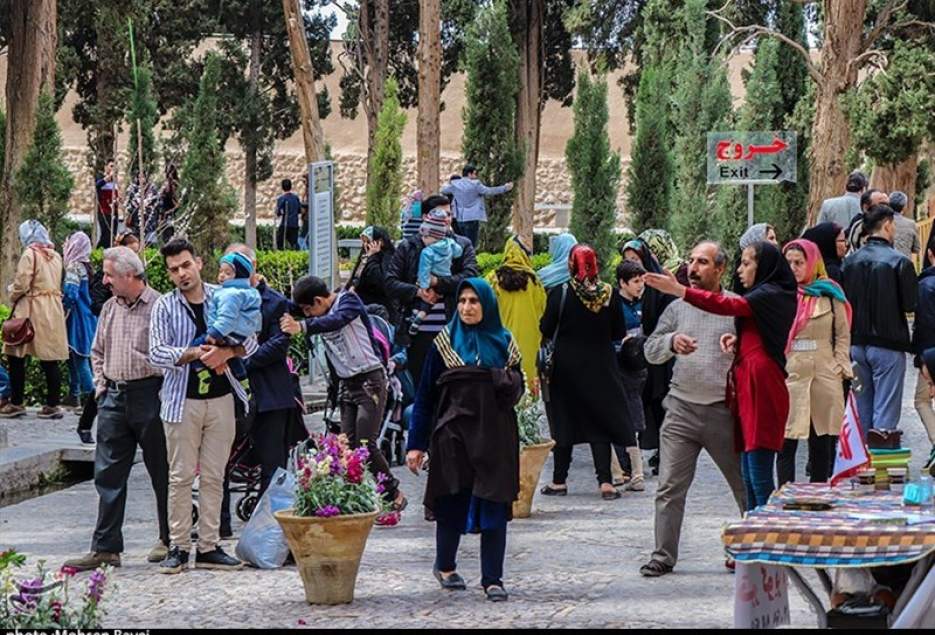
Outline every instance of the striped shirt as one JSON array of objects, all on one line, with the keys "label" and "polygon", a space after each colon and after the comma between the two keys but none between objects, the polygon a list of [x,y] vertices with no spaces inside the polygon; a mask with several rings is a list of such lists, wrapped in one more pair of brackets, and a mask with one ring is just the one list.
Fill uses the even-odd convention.
[{"label": "striped shirt", "polygon": [[448,321],[446,313],[446,306],[444,302],[438,302],[432,306],[419,326],[419,332],[424,332],[437,333],[443,330]]},{"label": "striped shirt", "polygon": [[[195,338],[197,329],[193,311],[181,292],[177,289],[164,295],[157,301],[153,310],[150,332],[150,360],[153,365],[164,370],[164,380],[160,396],[162,403],[161,418],[168,423],[178,423],[182,421],[187,389],[190,363],[180,367],[176,365]],[[248,401],[245,390],[228,369],[225,373],[237,396],[246,405]],[[247,358],[258,349],[255,334],[243,342]],[[204,284],[205,305],[210,301],[214,293],[219,287],[209,284]]]},{"label": "striped shirt", "polygon": [[91,356],[95,388],[99,393],[105,390],[107,380],[117,382],[132,381],[162,375],[162,371],[150,364],[149,357],[151,317],[155,304],[162,296],[148,285],[137,300],[130,306],[121,298],[113,297],[104,304],[93,343]]}]

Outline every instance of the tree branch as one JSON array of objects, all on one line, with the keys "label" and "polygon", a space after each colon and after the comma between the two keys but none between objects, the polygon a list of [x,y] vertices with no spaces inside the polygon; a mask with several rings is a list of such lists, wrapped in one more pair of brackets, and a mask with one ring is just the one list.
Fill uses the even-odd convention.
[{"label": "tree branch", "polygon": [[862,53],[848,62],[846,73],[849,77],[852,72],[859,72],[863,66],[875,58],[882,58],[882,64],[873,64],[881,69],[888,66],[888,58],[885,52],[877,49],[872,49]]},{"label": "tree branch", "polygon": [[[759,36],[771,37],[791,47],[800,54],[812,79],[818,84],[825,80],[811,58],[808,50],[802,44],[775,30],[759,25],[754,25],[739,27],[734,24],[726,17],[715,11],[706,11],[707,15],[711,16],[728,26],[730,32],[722,38],[715,49],[715,55],[726,42],[731,41],[736,35],[743,35],[745,43]],[[729,4],[728,2],[721,10],[725,9]]]},{"label": "tree branch", "polygon": [[905,9],[908,5],[908,0],[889,0],[878,16],[873,28],[867,36],[862,40],[861,50],[867,52],[873,47],[877,40],[890,25],[890,21],[894,13]]}]

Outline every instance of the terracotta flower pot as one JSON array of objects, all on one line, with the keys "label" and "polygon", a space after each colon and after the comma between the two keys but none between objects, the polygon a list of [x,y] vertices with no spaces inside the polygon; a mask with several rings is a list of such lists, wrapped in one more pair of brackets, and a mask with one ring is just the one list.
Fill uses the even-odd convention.
[{"label": "terracotta flower pot", "polygon": [[273,513],[282,528],[289,547],[296,561],[303,583],[308,603],[332,605],[352,602],[360,561],[377,513],[335,516],[326,518],[295,516],[293,508]]},{"label": "terracotta flower pot", "polygon": [[540,475],[551,448],[555,445],[555,440],[550,440],[544,443],[523,447],[520,453],[519,469],[520,473],[520,488],[518,499],[513,502],[513,518],[528,518],[531,513],[532,502],[538,486]]}]

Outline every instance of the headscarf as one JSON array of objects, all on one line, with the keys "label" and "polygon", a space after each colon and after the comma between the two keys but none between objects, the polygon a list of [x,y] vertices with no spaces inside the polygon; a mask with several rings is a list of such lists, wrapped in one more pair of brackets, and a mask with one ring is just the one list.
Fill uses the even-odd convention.
[{"label": "headscarf", "polygon": [[535,278],[535,271],[532,267],[531,258],[529,253],[516,236],[512,236],[506,242],[503,254],[504,256],[502,266],[529,274]]},{"label": "headscarf", "polygon": [[416,219],[421,218],[421,208],[423,197],[421,190],[414,190],[407,196],[404,208],[404,218]]},{"label": "headscarf", "polygon": [[472,288],[479,297],[483,314],[480,323],[473,325],[468,325],[463,322],[457,311],[446,327],[451,346],[466,365],[487,368],[506,368],[511,356],[511,347],[512,337],[509,331],[503,327],[495,294],[490,285],[481,278],[468,278],[459,285],[456,297],[460,297],[462,291],[466,288]]},{"label": "headscarf", "polygon": [[814,243],[820,251],[825,268],[829,277],[837,282],[842,284],[842,259],[837,256],[837,237],[844,229],[833,222],[825,222],[808,229],[802,235],[802,239],[808,240]]},{"label": "headscarf", "polygon": [[765,242],[768,233],[769,225],[768,223],[759,223],[753,225],[747,229],[741,237],[739,242],[740,250],[742,250],[758,242]]},{"label": "headscarf", "polygon": [[38,221],[33,219],[22,222],[19,228],[19,238],[24,248],[33,246],[42,247],[52,247],[53,244],[45,227]]},{"label": "headscarf", "polygon": [[362,231],[361,235],[364,236],[373,241],[382,240],[382,245],[381,252],[387,252],[391,254],[395,252],[395,246],[391,236],[385,228],[371,225],[367,227]]},{"label": "headscarf", "polygon": [[648,273],[663,273],[662,267],[648,243],[644,238],[636,238],[625,243],[621,251],[621,255],[629,249],[637,253],[644,268]]},{"label": "headscarf", "polygon": [[[921,355],[922,360],[928,370],[930,376],[935,382],[935,347],[924,350]],[[918,381],[922,381],[921,377]]]},{"label": "headscarf", "polygon": [[[674,296],[664,294],[653,288],[647,286],[642,299],[642,319],[643,333],[648,336],[653,333],[664,310],[674,300]],[[662,267],[645,240],[640,237],[624,244],[622,251],[633,250],[639,255],[641,263],[646,271],[650,273],[663,273]]]},{"label": "headscarf", "polygon": [[817,299],[823,296],[844,303],[848,324],[852,322],[852,308],[839,284],[827,277],[818,246],[810,240],[800,239],[789,242],[783,249],[783,254],[792,249],[798,249],[804,253],[806,262],[806,283],[798,285],[798,298],[797,313],[789,335],[785,351],[787,353],[791,350],[794,339],[807,325],[813,314]]},{"label": "headscarf", "polygon": [[538,274],[543,286],[547,289],[569,282],[570,276],[568,265],[568,259],[571,251],[578,241],[571,233],[564,233],[555,237],[550,244],[549,253],[553,262],[539,270]]},{"label": "headscarf", "polygon": [[[785,351],[790,331],[795,320],[798,306],[797,297],[798,286],[793,273],[785,258],[776,246],[766,241],[759,241],[750,246],[756,251],[757,269],[752,288],[744,290],[743,295],[751,307],[756,325],[765,348],[771,357],[785,370]],[[737,323],[737,332],[741,333],[741,326]]]},{"label": "headscarf", "polygon": [[571,285],[576,294],[586,308],[595,313],[599,312],[609,302],[612,292],[611,286],[599,280],[599,267],[596,252],[589,245],[579,244],[572,249],[570,257],[572,262],[571,267]]},{"label": "headscarf", "polygon": [[64,263],[66,267],[75,263],[89,263],[92,249],[91,240],[84,232],[79,231],[72,234],[66,241],[63,247],[63,251]]},{"label": "headscarf", "polygon": [[647,229],[639,236],[648,246],[661,265],[673,273],[679,268],[681,261],[678,247],[671,235],[667,231],[660,229]]}]

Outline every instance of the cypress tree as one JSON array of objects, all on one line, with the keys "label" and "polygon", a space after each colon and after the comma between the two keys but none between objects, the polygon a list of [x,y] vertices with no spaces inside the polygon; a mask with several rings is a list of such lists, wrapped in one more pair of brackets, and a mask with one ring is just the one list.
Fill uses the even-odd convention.
[{"label": "cypress tree", "polygon": [[[466,103],[462,114],[464,123],[462,150],[465,159],[477,167],[479,178],[486,183],[498,185],[518,179],[523,172],[524,153],[517,143],[515,132],[516,97],[519,89],[519,56],[510,34],[506,5],[502,0],[498,0],[481,12],[469,30],[466,54]],[[510,192],[487,200],[487,222],[481,224],[478,251],[499,251],[503,246],[510,221],[514,193]]]},{"label": "cypress tree", "polygon": [[73,179],[62,159],[62,135],[55,118],[53,98],[48,92],[42,92],[39,98],[33,141],[14,180],[14,186],[18,198],[22,205],[24,219],[30,218],[38,220],[44,224],[55,239],[60,239],[59,230],[63,229],[62,222],[67,213],[68,200],[73,186]]},{"label": "cypress tree", "polygon": [[573,196],[570,230],[580,241],[591,244],[597,253],[602,267],[608,267],[614,248],[613,228],[616,220],[616,198],[620,175],[620,155],[612,152],[607,131],[608,121],[607,88],[606,78],[592,80],[587,72],[581,71],[577,80],[577,93],[574,100],[574,132],[566,146],[566,160],[571,176]]},{"label": "cypress tree", "polygon": [[380,113],[374,143],[374,150],[369,169],[371,176],[367,189],[367,224],[380,226],[386,229],[396,238],[399,234],[398,211],[402,194],[402,157],[401,138],[407,119],[405,112],[401,109],[398,97],[398,87],[395,79],[391,78],[387,82],[384,102]]},{"label": "cypress tree", "polygon": [[669,145],[670,136],[668,99],[670,83],[664,65],[646,67],[642,72],[636,99],[636,130],[628,173],[626,189],[626,205],[634,229],[639,232],[652,227],[662,228],[667,226],[672,190],[673,157]]},{"label": "cypress tree", "polygon": [[681,13],[686,35],[680,51],[677,65],[672,118],[676,135],[675,142],[675,184],[671,208],[670,227],[674,238],[681,248],[686,249],[702,238],[710,237],[713,224],[712,217],[716,200],[714,192],[710,192],[706,182],[706,133],[719,128],[730,119],[732,111],[730,91],[725,66],[721,59],[710,57],[706,47],[707,27],[705,16],[706,0],[686,0]]},{"label": "cypress tree", "polygon": [[182,224],[189,239],[205,262],[205,279],[211,279],[218,268],[214,256],[214,251],[223,247],[229,238],[228,221],[236,209],[236,197],[225,176],[225,160],[218,133],[217,93],[221,70],[221,58],[211,52],[206,58],[197,97],[191,109],[185,136],[188,148],[180,176],[181,194]]}]

